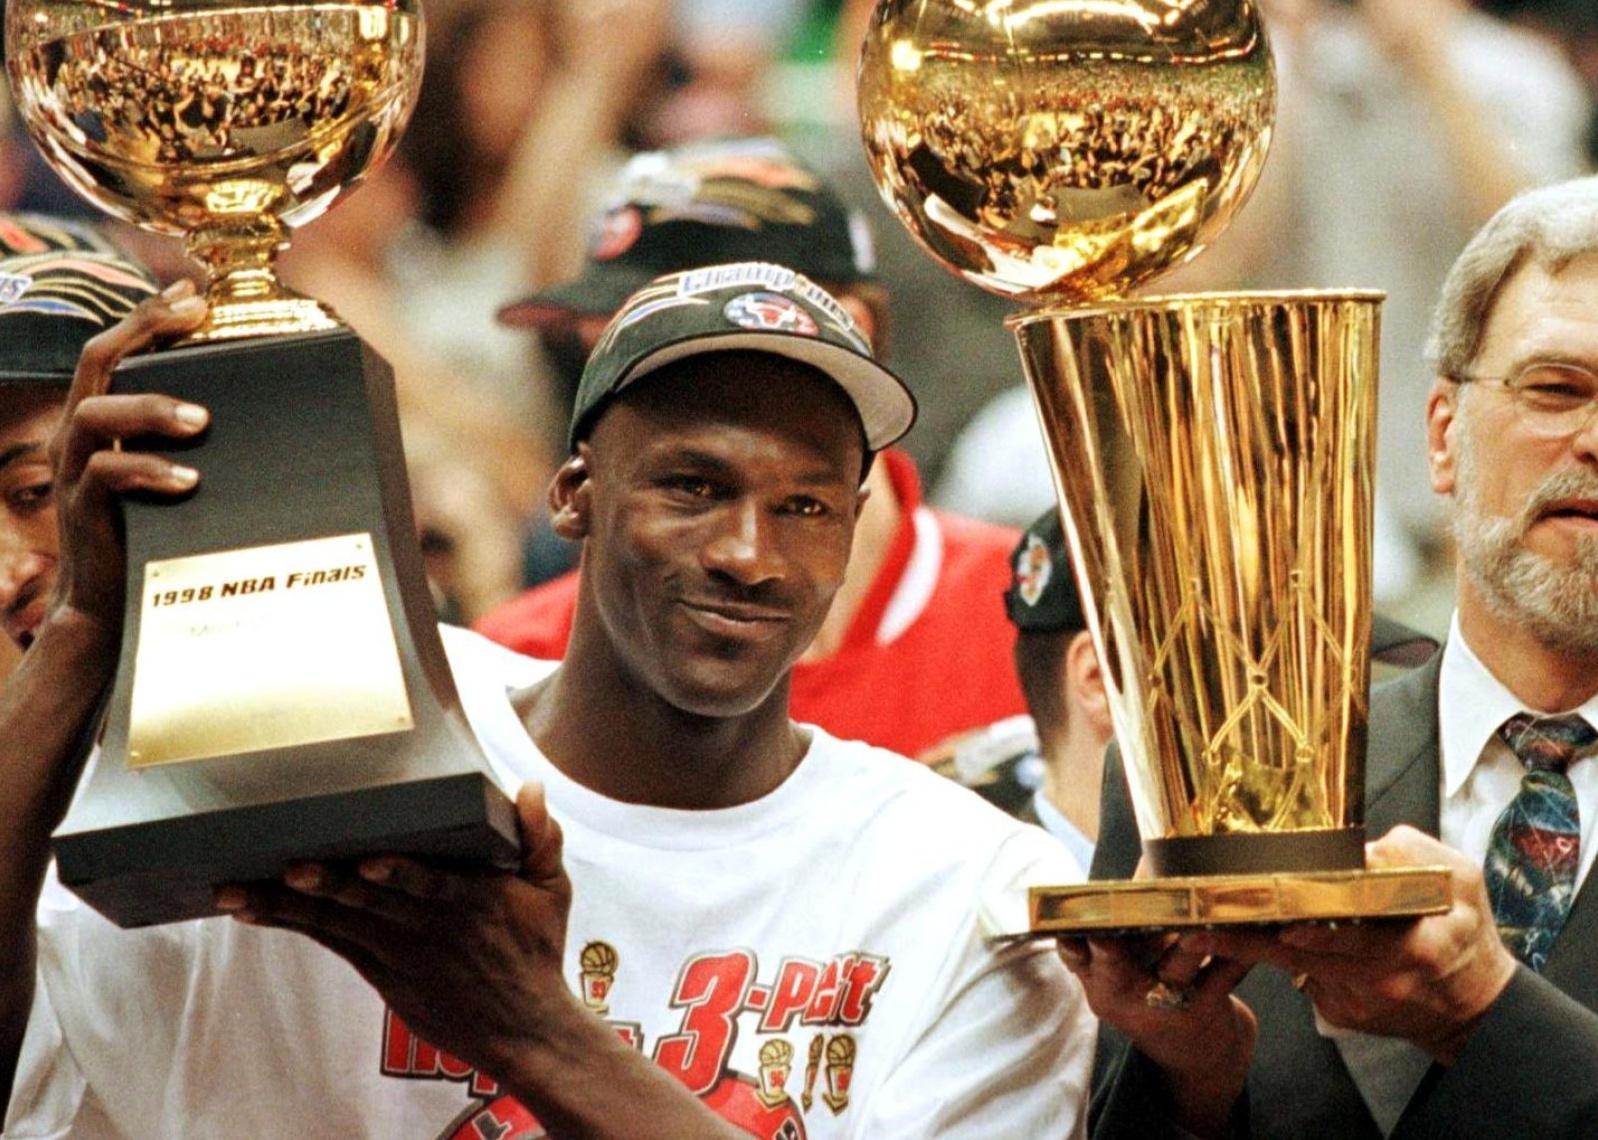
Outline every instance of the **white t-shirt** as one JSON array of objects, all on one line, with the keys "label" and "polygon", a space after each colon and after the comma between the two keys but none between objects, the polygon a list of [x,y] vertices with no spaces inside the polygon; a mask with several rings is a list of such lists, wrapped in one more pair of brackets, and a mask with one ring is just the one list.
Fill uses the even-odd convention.
[{"label": "white t-shirt", "polygon": [[[754,1135],[768,1138],[1081,1137],[1096,1030],[1079,989],[1046,946],[990,950],[985,936],[1024,925],[1024,884],[1079,878],[1056,843],[910,761],[814,730],[807,758],[778,789],[756,802],[723,811],[691,812],[639,807],[605,799],[563,777],[533,746],[505,695],[552,669],[454,631],[446,638],[469,718],[506,784],[538,778],[565,833],[565,858],[575,888],[566,955],[568,979],[598,1016]],[[4,1135],[9,1138],[307,1137],[522,1140],[544,1133],[488,1079],[412,1037],[347,965],[299,936],[214,920],[121,932],[52,882],[40,906],[39,984]]]}]

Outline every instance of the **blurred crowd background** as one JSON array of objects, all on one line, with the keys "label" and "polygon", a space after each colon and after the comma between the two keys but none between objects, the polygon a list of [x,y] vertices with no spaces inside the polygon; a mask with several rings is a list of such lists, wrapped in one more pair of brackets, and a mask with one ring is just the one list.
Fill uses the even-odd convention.
[{"label": "blurred crowd background", "polygon": [[[890,360],[918,393],[922,417],[907,443],[935,504],[1000,523],[1026,525],[1053,499],[1047,464],[1000,301],[952,278],[917,250],[876,196],[859,143],[853,100],[855,55],[874,0],[425,0],[430,48],[421,102],[398,156],[358,194],[297,236],[283,273],[291,284],[330,303],[395,365],[422,535],[444,613],[467,622],[524,587],[561,571],[575,558],[541,528],[544,487],[561,455],[574,369],[573,348],[496,324],[496,310],[529,291],[576,275],[608,182],[632,154],[700,139],[769,133],[785,140],[867,217],[892,305]],[[1390,292],[1384,327],[1376,582],[1379,605],[1393,615],[1440,634],[1450,611],[1449,539],[1425,477],[1422,407],[1430,378],[1422,356],[1430,309],[1446,269],[1470,233],[1519,189],[1589,171],[1598,161],[1598,2],[1573,0],[1262,0],[1277,48],[1282,93],[1276,142],[1261,188],[1227,237],[1159,288],[1376,287]],[[0,140],[0,208],[95,216],[46,169],[8,110]],[[188,271],[177,243],[127,231],[118,238],[170,280]]]}]

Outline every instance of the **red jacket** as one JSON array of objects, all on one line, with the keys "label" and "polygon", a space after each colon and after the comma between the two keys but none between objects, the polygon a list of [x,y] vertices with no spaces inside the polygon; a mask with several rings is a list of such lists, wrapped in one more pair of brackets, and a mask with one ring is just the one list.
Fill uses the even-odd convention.
[{"label": "red jacket", "polygon": [[[1009,557],[1019,538],[1017,531],[935,511],[923,506],[917,472],[907,455],[893,450],[883,454],[903,517],[884,562],[836,654],[794,666],[790,712],[797,721],[815,723],[840,738],[863,740],[912,757],[949,737],[1026,711],[1012,659],[1016,632],[1005,616],[1002,595],[1010,580]],[[477,630],[495,641],[533,657],[556,660],[564,655],[573,621],[580,572],[573,572],[521,595],[478,620]]]}]

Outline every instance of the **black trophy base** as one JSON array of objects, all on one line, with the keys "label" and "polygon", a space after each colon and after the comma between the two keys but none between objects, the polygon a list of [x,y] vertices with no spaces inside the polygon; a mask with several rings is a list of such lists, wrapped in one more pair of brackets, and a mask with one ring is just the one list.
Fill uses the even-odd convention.
[{"label": "black trophy base", "polygon": [[1152,873],[1159,877],[1335,872],[1364,870],[1366,833],[1362,826],[1344,828],[1294,831],[1274,833],[1233,833],[1145,840],[1142,847]]},{"label": "black trophy base", "polygon": [[190,346],[131,358],[113,376],[116,393],[162,392],[209,407],[211,427],[192,441],[127,441],[200,469],[202,482],[187,499],[123,503],[129,570],[122,651],[98,755],[53,843],[60,880],[115,923],[129,928],[214,915],[217,886],[274,878],[297,860],[349,860],[389,853],[467,864],[513,866],[519,842],[514,806],[497,784],[460,707],[423,569],[406,478],[390,369],[348,330]]},{"label": "black trophy base", "polygon": [[216,915],[216,887],[279,878],[291,863],[306,861],[349,863],[376,853],[398,852],[444,865],[514,866],[519,852],[514,804],[484,775],[470,773],[276,803],[238,807],[112,829],[59,836],[54,846],[61,883],[124,929]]}]

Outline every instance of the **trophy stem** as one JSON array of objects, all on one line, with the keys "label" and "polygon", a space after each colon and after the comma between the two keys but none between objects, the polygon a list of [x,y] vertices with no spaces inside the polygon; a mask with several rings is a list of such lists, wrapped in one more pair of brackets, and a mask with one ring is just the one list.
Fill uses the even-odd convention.
[{"label": "trophy stem", "polygon": [[272,215],[255,215],[210,225],[187,234],[185,242],[190,255],[207,267],[211,278],[206,293],[211,312],[205,324],[188,338],[187,342],[209,342],[265,335],[292,334],[335,330],[345,327],[329,308],[284,286],[275,273],[275,257],[289,245],[286,228]]}]

